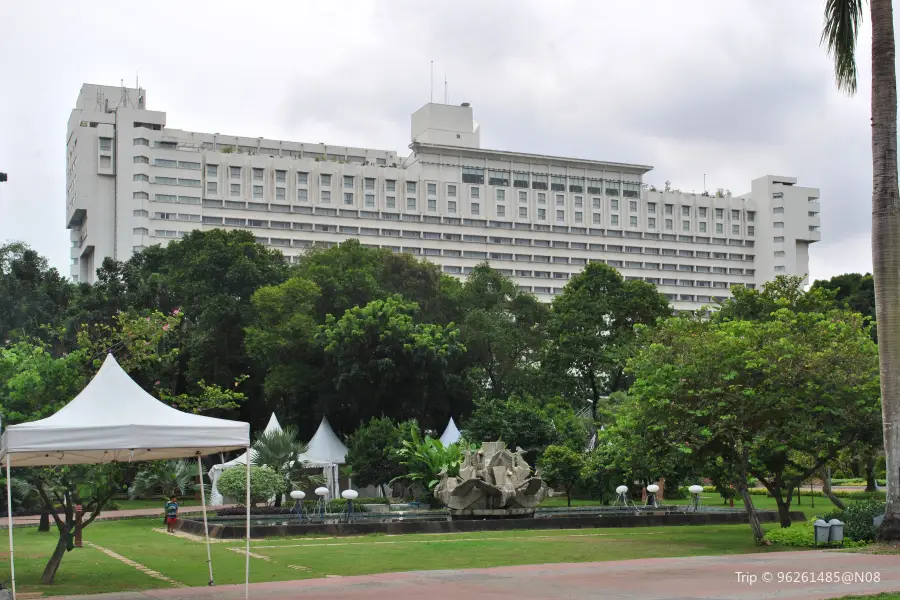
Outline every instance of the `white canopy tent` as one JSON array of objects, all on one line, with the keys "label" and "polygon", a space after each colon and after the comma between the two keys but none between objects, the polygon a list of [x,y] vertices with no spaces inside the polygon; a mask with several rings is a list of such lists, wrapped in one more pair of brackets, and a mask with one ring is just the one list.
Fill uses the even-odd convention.
[{"label": "white canopy tent", "polygon": [[458,442],[461,437],[461,435],[452,417],[451,417],[448,424],[439,439],[445,447],[446,446]]},{"label": "white canopy tent", "polygon": [[[11,591],[15,600],[15,577],[12,510],[10,491],[10,468],[75,464],[92,464],[197,457],[198,471],[202,478],[200,456],[249,447],[249,424],[184,413],[164,404],[141,389],[121,368],[112,355],[108,355],[101,368],[92,380],[74,399],[52,416],[41,420],[7,427],[0,438],[0,463],[6,467],[11,579]],[[247,466],[245,598],[249,598],[250,530],[250,478]],[[203,497],[203,514],[206,537],[210,584],[213,580],[205,502]]]},{"label": "white canopy tent", "polygon": [[[211,483],[210,503],[213,507],[224,503],[224,497],[219,491],[217,485],[219,479],[224,471],[231,468],[239,466],[246,466],[249,457],[251,463],[252,463],[255,452],[251,449],[239,456],[229,461],[213,465],[208,473]],[[265,433],[270,433],[274,431],[283,431],[275,414],[273,412],[265,429]]]},{"label": "white canopy tent", "polygon": [[347,448],[336,435],[324,416],[317,430],[309,442],[307,452],[299,456],[299,460],[306,462],[311,467],[322,468],[327,480],[327,486],[333,498],[340,498],[338,465],[345,464]]}]

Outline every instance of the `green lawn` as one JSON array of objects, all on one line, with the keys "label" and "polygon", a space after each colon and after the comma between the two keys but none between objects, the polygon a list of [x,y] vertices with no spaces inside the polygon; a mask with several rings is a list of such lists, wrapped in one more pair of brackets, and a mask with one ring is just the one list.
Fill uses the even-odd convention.
[{"label": "green lawn", "polygon": [[[454,534],[387,536],[381,535],[346,538],[274,538],[253,541],[252,553],[264,558],[252,558],[251,577],[256,582],[427,569],[481,567],[558,562],[598,561],[650,557],[706,555],[777,551],[773,548],[757,548],[747,526],[720,526],[548,531],[513,531]],[[15,530],[17,578],[21,591],[39,591],[48,595],[117,592],[170,586],[89,547],[74,550],[65,556],[54,586],[41,586],[38,579],[55,542],[53,534],[38,534],[34,527]],[[204,544],[152,531],[162,525],[154,519],[93,523],[85,532],[85,541],[104,547],[188,586],[206,585],[205,552]],[[238,583],[243,580],[244,556],[232,550],[242,548],[242,540],[213,544],[212,551],[217,584]],[[9,572],[5,553],[0,559],[0,573]]]}]

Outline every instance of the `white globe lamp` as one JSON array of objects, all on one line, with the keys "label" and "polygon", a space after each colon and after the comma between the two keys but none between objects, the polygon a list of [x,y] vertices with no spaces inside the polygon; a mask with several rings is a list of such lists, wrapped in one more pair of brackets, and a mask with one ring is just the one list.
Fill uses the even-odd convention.
[{"label": "white globe lamp", "polygon": [[655,484],[650,484],[652,485],[647,486],[647,491],[652,494],[656,494],[659,490],[659,486]]},{"label": "white globe lamp", "polygon": [[304,499],[306,495],[304,491],[299,490],[295,490],[290,492],[290,497],[295,500],[302,500]]},{"label": "white globe lamp", "polygon": [[695,484],[696,485],[691,485],[688,489],[691,494],[699,494],[703,492],[703,487]]},{"label": "white globe lamp", "polygon": [[319,497],[323,497],[327,495],[329,491],[327,487],[322,486],[315,489],[314,493]]},{"label": "white globe lamp", "polygon": [[358,492],[349,488],[348,490],[344,490],[341,494],[342,498],[349,500],[353,500],[358,498]]},{"label": "white globe lamp", "polygon": [[703,487],[699,485],[695,484],[689,487],[688,490],[692,495],[692,499],[691,504],[689,509],[695,512],[700,510],[700,495],[703,491]]},{"label": "white globe lamp", "polygon": [[628,489],[628,487],[624,485],[620,485],[615,490],[617,494],[621,495],[627,493]]}]

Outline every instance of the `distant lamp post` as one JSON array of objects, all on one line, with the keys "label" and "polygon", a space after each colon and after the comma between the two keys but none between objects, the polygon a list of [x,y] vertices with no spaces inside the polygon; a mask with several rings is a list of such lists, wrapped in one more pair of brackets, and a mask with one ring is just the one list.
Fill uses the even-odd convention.
[{"label": "distant lamp post", "polygon": [[324,521],[326,513],[327,504],[326,497],[328,495],[329,491],[327,487],[322,486],[315,489],[314,493],[318,496],[317,504],[316,509],[316,513],[320,513]]},{"label": "distant lamp post", "polygon": [[657,499],[656,494],[659,490],[659,486],[655,484],[650,484],[646,489],[648,493],[647,506],[658,507],[659,505]]},{"label": "distant lamp post", "polygon": [[358,496],[358,492],[351,489],[346,489],[341,494],[342,498],[346,500],[346,505],[345,509],[346,521],[350,522],[352,519],[354,511],[353,502]]},{"label": "distant lamp post", "polygon": [[304,513],[303,500],[306,495],[304,491],[298,490],[294,490],[290,492],[290,497],[295,500],[295,504],[294,509],[297,513],[301,520],[302,520]]},{"label": "distant lamp post", "polygon": [[700,495],[703,491],[703,487],[695,484],[696,485],[691,485],[688,489],[692,495],[692,499],[690,507],[690,510],[696,512],[700,510]]}]

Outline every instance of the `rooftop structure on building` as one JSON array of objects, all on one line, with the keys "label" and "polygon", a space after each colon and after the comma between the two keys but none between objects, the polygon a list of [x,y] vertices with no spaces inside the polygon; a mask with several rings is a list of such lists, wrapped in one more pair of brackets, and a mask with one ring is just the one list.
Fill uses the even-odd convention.
[{"label": "rooftop structure on building", "polygon": [[363,245],[410,253],[438,264],[445,273],[463,277],[484,260],[545,301],[560,293],[568,280],[594,260],[616,267],[627,278],[655,283],[678,310],[693,310],[729,296],[732,286],[758,286],[780,274],[808,275],[808,245],[819,240],[819,190],[798,186],[795,178],[769,175],[752,180],[745,195],[706,195],[657,190],[642,183],[651,166],[483,149],[472,106],[428,103],[412,115],[410,154],[404,158],[393,151],[194,132],[168,128],[166,112],[149,110],[145,90],[84,84],[68,123],[66,223],[71,232],[72,279],[92,282],[104,257],[125,260],[149,245],[168,243],[195,229],[222,228],[251,230],[259,242],[278,249],[293,261],[312,246],[328,246],[356,237]]}]

